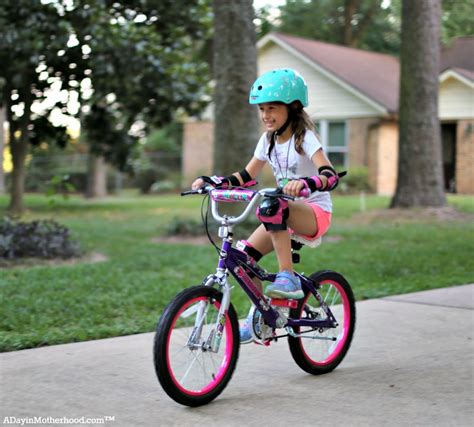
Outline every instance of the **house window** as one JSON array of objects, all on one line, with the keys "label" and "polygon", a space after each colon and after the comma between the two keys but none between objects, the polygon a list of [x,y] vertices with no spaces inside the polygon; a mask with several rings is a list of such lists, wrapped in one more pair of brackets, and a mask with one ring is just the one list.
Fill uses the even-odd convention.
[{"label": "house window", "polygon": [[348,160],[348,148],[347,127],[345,122],[341,121],[332,121],[322,120],[316,125],[320,136],[322,145],[332,164],[336,167],[346,167]]}]

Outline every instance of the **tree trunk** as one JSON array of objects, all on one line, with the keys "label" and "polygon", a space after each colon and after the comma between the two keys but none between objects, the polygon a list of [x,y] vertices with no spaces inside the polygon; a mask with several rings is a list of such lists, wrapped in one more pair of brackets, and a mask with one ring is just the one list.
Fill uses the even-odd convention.
[{"label": "tree trunk", "polygon": [[444,194],[440,129],[438,114],[438,101],[439,77],[441,0],[403,0],[402,7],[401,67],[400,88],[400,105],[399,110],[400,120],[398,178],[396,193],[392,201],[391,207],[438,206],[446,206],[446,198]]},{"label": "tree trunk", "polygon": [[10,194],[10,203],[8,209],[9,214],[15,216],[20,216],[24,210],[24,188],[26,172],[26,167],[25,163],[29,145],[29,132],[28,127],[30,122],[31,106],[32,103],[31,94],[27,93],[24,102],[24,110],[23,115],[20,120],[20,137],[16,139],[14,132],[10,115],[10,106],[7,102],[7,112],[10,125],[9,141],[12,158],[13,167],[11,176],[12,180]]},{"label": "tree trunk", "polygon": [[257,60],[255,28],[253,22],[254,12],[251,0],[215,0],[213,3],[215,32],[213,65],[214,77],[216,84],[214,94],[214,115],[215,119],[214,138],[214,172],[221,175],[227,175],[242,169],[250,159],[259,136],[259,122],[257,109],[248,103],[249,92],[252,84],[256,78]]},{"label": "tree trunk", "polygon": [[10,203],[7,211],[14,216],[20,216],[24,210],[24,203],[23,199],[24,193],[24,187],[26,171],[26,167],[25,162],[28,150],[28,137],[23,132],[19,139],[15,139],[13,132],[10,132],[10,145],[13,167],[11,175]]},{"label": "tree trunk", "polygon": [[4,194],[5,192],[5,186],[4,173],[3,164],[4,159],[5,137],[4,131],[5,117],[5,112],[4,108],[0,107],[0,194]]},{"label": "tree trunk", "polygon": [[[350,47],[357,47],[357,46],[366,33],[375,13],[381,8],[381,0],[373,0],[369,3],[367,2],[368,6],[367,10],[363,11],[361,3],[361,0],[344,0],[344,17],[343,40],[343,44]],[[354,28],[352,22],[356,17],[357,15],[361,15],[364,11],[362,18],[358,18],[358,23]]]},{"label": "tree trunk", "polygon": [[344,21],[343,40],[343,44],[347,46],[353,46],[353,33],[352,22],[354,15],[356,11],[356,0],[345,0],[344,5]]},{"label": "tree trunk", "polygon": [[86,198],[99,198],[107,196],[107,167],[103,157],[92,155],[94,154],[89,154],[88,163],[87,185]]}]

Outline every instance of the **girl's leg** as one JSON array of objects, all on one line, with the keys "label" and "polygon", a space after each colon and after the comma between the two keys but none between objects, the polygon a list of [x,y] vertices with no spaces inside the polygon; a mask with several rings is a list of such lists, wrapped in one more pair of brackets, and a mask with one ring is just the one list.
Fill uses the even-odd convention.
[{"label": "girl's leg", "polygon": [[[249,244],[263,255],[267,254],[273,250],[272,240],[270,234],[266,231],[264,226],[260,225],[251,235],[247,240]],[[254,306],[252,304],[246,319],[240,330],[240,338],[241,344],[245,344],[253,342],[253,336],[251,329]],[[255,276],[252,280],[261,293],[263,291],[262,282]]]},{"label": "girl's leg", "polygon": [[289,208],[290,212],[289,217],[287,222],[289,227],[298,234],[309,236],[315,236],[318,231],[318,226],[316,218],[313,210],[308,204],[304,203],[293,202],[289,202]]},{"label": "girl's leg", "polygon": [[[289,203],[290,214],[287,223],[296,233],[304,235],[313,236],[318,232],[318,226],[312,208],[306,204],[300,203]],[[291,236],[287,229],[282,231],[272,232],[270,233],[272,245],[275,250],[279,265],[280,271],[286,270],[291,272],[293,271],[293,267],[291,255]]]},{"label": "girl's leg", "polygon": [[[270,285],[266,288],[266,294],[273,297],[280,298],[293,298],[298,299],[304,296],[299,278],[294,275],[291,251],[291,237],[288,230],[284,230],[271,233],[271,240],[277,256],[280,271],[274,283]],[[312,208],[306,204],[298,203],[289,203],[289,217],[287,223],[296,233],[312,236],[316,235],[318,228],[316,219]]]},{"label": "girl's leg", "polygon": [[[291,255],[291,238],[288,230],[273,232],[267,232],[262,223],[253,233],[248,240],[251,245],[261,253],[265,255],[275,249],[280,271],[287,275],[286,270],[292,275],[293,271],[293,267]],[[288,224],[293,230],[299,234],[313,236],[318,232],[317,222],[315,218],[313,210],[308,205],[301,203],[289,203],[290,215],[289,214]],[[241,344],[249,343],[253,341],[253,337],[250,330],[251,326],[253,310],[251,309],[244,324],[240,331]],[[296,283],[296,294],[292,288],[292,292],[285,294],[276,294],[277,297],[291,297],[294,295],[301,297],[297,291],[301,292],[301,283]],[[257,288],[262,292],[262,283],[256,276],[253,281]],[[281,289],[281,283],[276,286]],[[284,284],[282,289],[286,290]],[[270,288],[275,285],[269,285]]]},{"label": "girl's leg", "polygon": [[[250,236],[247,241],[257,250],[263,255],[265,255],[273,251],[273,245],[271,235],[266,231],[264,226],[260,225]],[[262,284],[260,280],[256,277],[252,279],[257,288],[262,292],[263,292],[262,288]]]}]

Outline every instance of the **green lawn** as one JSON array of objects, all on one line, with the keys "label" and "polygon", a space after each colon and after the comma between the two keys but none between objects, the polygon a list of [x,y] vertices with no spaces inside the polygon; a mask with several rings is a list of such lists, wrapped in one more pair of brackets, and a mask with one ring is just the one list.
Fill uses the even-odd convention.
[{"label": "green lawn", "polygon": [[[27,196],[26,203],[29,209],[24,219],[52,218],[70,227],[86,253],[96,252],[109,257],[106,262],[31,266],[0,269],[0,294],[2,310],[0,318],[0,351],[4,351],[151,331],[164,307],[176,293],[187,286],[199,284],[204,277],[215,269],[217,252],[210,246],[155,243],[152,238],[161,235],[175,216],[197,220],[200,216],[201,197],[181,198],[177,196],[139,197],[132,195],[93,202],[77,197],[51,205],[43,196]],[[308,273],[321,269],[334,269],[345,275],[352,284],[357,300],[474,282],[472,255],[474,251],[474,228],[472,218],[455,221],[428,220],[422,216],[408,219],[374,215],[374,210],[388,207],[389,198],[371,196],[335,196],[333,224],[328,236],[335,238],[316,249],[303,248],[300,270]],[[452,196],[449,203],[465,214],[474,214],[474,197]],[[232,299],[239,315],[243,316],[248,307],[248,301],[241,290],[236,288]],[[271,257],[262,264],[270,270],[276,267],[275,260]],[[0,210],[4,210],[8,200],[4,196],[0,198]]]}]

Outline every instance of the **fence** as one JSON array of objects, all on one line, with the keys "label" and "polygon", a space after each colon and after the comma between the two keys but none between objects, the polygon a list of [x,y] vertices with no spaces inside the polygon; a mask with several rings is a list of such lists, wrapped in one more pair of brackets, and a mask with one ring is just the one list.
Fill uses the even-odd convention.
[{"label": "fence", "polygon": [[[106,167],[107,181],[107,191],[112,192],[118,192],[125,188],[136,188],[145,193],[153,191],[162,191],[179,187],[181,172],[181,155],[158,152],[149,153],[142,153],[140,157],[130,161],[131,171],[126,173],[120,171],[109,163]],[[65,180],[74,186],[75,191],[85,194],[89,173],[89,156],[85,154],[73,154],[38,156],[27,158],[27,164],[25,182],[25,191],[30,192],[46,192],[50,189],[53,178],[58,177]],[[11,178],[9,174],[5,174],[6,187],[9,188]]]}]

